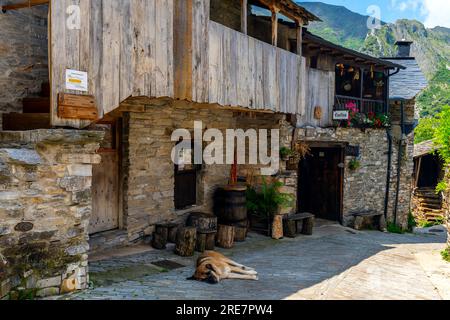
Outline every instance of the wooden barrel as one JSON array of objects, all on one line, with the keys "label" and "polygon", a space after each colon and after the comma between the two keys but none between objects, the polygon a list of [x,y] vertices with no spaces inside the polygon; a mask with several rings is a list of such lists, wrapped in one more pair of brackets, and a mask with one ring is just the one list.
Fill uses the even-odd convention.
[{"label": "wooden barrel", "polygon": [[217,217],[211,214],[198,212],[195,212],[191,214],[190,215],[187,222],[187,226],[194,227],[196,227],[199,232],[206,232],[217,231],[218,219]]},{"label": "wooden barrel", "polygon": [[219,223],[228,224],[232,224],[238,222],[246,221],[248,218],[246,200],[246,193],[247,187],[240,185],[231,185],[223,188],[220,188],[216,194],[215,212],[219,219]]}]

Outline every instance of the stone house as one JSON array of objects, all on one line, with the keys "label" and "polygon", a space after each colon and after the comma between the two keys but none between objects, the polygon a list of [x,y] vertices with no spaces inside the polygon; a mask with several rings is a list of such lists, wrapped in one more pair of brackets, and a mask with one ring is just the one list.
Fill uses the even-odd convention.
[{"label": "stone house", "polygon": [[[335,45],[309,33],[305,26],[319,18],[289,0],[226,0],[156,0],[152,1],[58,0],[15,1],[1,2],[5,13],[0,15],[0,25],[5,26],[0,49],[2,130],[0,136],[0,297],[6,297],[9,292],[42,296],[62,293],[68,288],[85,289],[88,284],[88,261],[90,252],[136,243],[151,235],[157,223],[172,221],[183,222],[191,211],[213,211],[213,194],[218,187],[229,182],[230,164],[174,165],[171,158],[173,148],[180,141],[172,141],[172,134],[177,128],[193,132],[197,122],[202,124],[201,130],[216,128],[225,136],[227,129],[279,129],[282,146],[306,143],[312,152],[299,163],[283,163],[276,176],[285,183],[285,190],[299,199],[293,211],[312,211],[319,217],[353,226],[355,212],[374,211],[405,225],[409,208],[410,184],[403,183],[396,193],[397,170],[394,163],[399,150],[392,140],[391,127],[384,116],[389,114],[395,120],[395,109],[389,107],[389,84],[392,73],[406,68],[395,62],[375,58]],[[239,176],[246,177],[259,170],[261,165],[241,165]],[[200,141],[193,133],[189,139],[194,145]],[[29,32],[17,32],[20,25]]]}]

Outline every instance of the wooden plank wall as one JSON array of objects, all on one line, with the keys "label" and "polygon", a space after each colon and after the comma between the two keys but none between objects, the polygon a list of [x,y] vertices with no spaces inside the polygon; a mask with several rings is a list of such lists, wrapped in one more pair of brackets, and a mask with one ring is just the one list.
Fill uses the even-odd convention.
[{"label": "wooden plank wall", "polygon": [[[305,74],[306,93],[305,98],[305,111],[302,115],[301,119],[304,124],[307,125],[322,127],[326,127],[331,126],[333,122],[332,117],[335,93],[335,71],[325,71],[311,68],[307,68]],[[314,114],[314,109],[317,107],[321,107],[322,111],[322,119],[315,119]]]},{"label": "wooden plank wall", "polygon": [[262,109],[285,113],[300,114],[304,113],[304,106],[301,86],[305,84],[304,80],[301,74],[305,64],[300,56],[275,47],[214,22],[210,20],[209,25],[209,103],[217,103],[224,106],[234,106],[247,107],[253,109]]},{"label": "wooden plank wall", "polygon": [[[106,0],[52,0],[50,8],[50,63],[52,91],[52,124],[58,126],[68,126],[78,128],[87,126],[90,122],[62,119],[57,117],[57,97],[60,92],[83,94],[65,89],[65,69],[72,69],[89,72],[89,93],[83,93],[95,96],[100,117],[118,107],[120,103],[130,96],[174,97],[173,42],[173,28],[174,0],[122,0],[118,1]],[[69,30],[66,26],[67,17],[66,10],[71,5],[80,5],[81,30]]]}]

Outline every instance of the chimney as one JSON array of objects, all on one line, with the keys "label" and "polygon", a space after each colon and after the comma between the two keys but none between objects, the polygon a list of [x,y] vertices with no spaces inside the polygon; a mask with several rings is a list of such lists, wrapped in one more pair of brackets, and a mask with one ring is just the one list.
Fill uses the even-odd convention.
[{"label": "chimney", "polygon": [[398,41],[394,44],[396,44],[398,48],[398,52],[397,57],[411,57],[411,46],[413,42],[411,41],[407,41],[404,39],[400,41]]}]

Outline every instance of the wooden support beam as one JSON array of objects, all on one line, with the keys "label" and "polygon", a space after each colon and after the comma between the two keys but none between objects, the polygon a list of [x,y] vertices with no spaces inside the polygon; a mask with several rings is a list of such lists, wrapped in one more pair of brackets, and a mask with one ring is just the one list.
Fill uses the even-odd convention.
[{"label": "wooden support beam", "polygon": [[26,8],[30,8],[34,6],[46,4],[50,3],[49,2],[49,0],[29,0],[22,3],[15,4],[5,5],[2,6],[2,11],[5,12],[11,10],[16,10]]},{"label": "wooden support beam", "polygon": [[297,54],[301,57],[303,54],[303,34],[303,28],[302,24],[298,23],[297,24]]},{"label": "wooden support beam", "polygon": [[248,34],[248,25],[247,27],[248,15],[247,11],[248,9],[248,0],[241,0],[241,32],[245,34]]},{"label": "wooden support beam", "polygon": [[270,9],[272,13],[272,19],[271,17],[272,23],[272,44],[273,46],[277,46],[278,44],[278,19],[277,15],[279,11],[279,9],[274,6],[273,5]]}]

